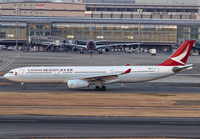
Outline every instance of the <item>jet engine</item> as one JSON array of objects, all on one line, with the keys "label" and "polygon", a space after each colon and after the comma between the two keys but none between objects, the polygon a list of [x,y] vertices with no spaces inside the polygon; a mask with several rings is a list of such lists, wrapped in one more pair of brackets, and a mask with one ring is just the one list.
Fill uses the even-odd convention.
[{"label": "jet engine", "polygon": [[72,50],[76,52],[78,49],[75,45],[72,49]]},{"label": "jet engine", "polygon": [[80,88],[89,87],[89,83],[87,81],[78,79],[70,79],[72,80],[68,80],[67,83],[68,88],[73,89]]},{"label": "jet engine", "polygon": [[109,46],[108,48],[107,46],[105,49],[106,52],[109,52],[110,50]]}]

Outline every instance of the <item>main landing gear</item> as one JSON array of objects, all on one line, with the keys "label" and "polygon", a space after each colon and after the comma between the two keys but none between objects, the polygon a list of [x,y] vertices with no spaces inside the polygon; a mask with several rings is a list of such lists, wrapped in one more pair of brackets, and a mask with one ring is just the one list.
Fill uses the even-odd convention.
[{"label": "main landing gear", "polygon": [[106,89],[105,85],[104,87],[103,85],[101,88],[98,86],[96,86],[95,89],[95,91],[105,91]]},{"label": "main landing gear", "polygon": [[80,49],[80,54],[84,54],[84,50],[82,49]]},{"label": "main landing gear", "polygon": [[99,54],[103,54],[102,49],[99,49]]},{"label": "main landing gear", "polygon": [[26,87],[24,83],[21,83],[22,87],[22,90],[26,90]]}]

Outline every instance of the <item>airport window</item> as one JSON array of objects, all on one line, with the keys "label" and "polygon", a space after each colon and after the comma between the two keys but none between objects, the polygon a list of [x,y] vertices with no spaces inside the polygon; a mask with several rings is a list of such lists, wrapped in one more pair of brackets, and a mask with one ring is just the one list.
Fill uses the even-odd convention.
[{"label": "airport window", "polygon": [[38,32],[36,32],[36,36],[40,36],[40,33]]},{"label": "airport window", "polygon": [[36,26],[34,25],[30,25],[29,27],[31,30],[36,29]]},{"label": "airport window", "polygon": [[45,29],[50,29],[52,27],[49,25],[45,25]]},{"label": "airport window", "polygon": [[[2,38],[9,39],[15,39],[15,37],[14,37],[16,33],[16,25],[18,25],[14,22],[1,22],[2,28],[1,26],[1,30],[0,34],[1,33],[0,37]],[[24,23],[19,23],[18,26],[19,29],[18,32],[19,33],[18,36],[19,39],[24,39],[27,37],[23,37],[26,35],[26,25],[28,24]]]},{"label": "airport window", "polygon": [[0,32],[0,38],[3,39],[1,38],[6,38],[5,35],[7,34],[4,32]]},{"label": "airport window", "polygon": [[124,24],[121,24],[121,29],[124,30],[129,30],[130,29],[128,25]]},{"label": "airport window", "polygon": [[190,28],[189,30],[189,27],[185,27],[181,30],[183,30],[183,32],[189,32]]},{"label": "airport window", "polygon": [[103,30],[103,27],[101,27],[101,24],[95,24],[93,25],[96,31],[97,30]]},{"label": "airport window", "polygon": [[[93,37],[97,39],[107,38],[107,40],[118,41],[138,41],[138,24],[92,24],[93,32]],[[177,38],[177,26],[175,25],[147,25],[141,24],[141,41],[159,41],[166,42],[164,41],[176,42]],[[73,40],[74,39],[89,39],[90,29],[91,24],[86,24],[82,23],[78,24],[78,23],[74,24],[66,23],[53,23],[52,28],[53,30],[52,35],[63,37],[70,36],[74,36]]]},{"label": "airport window", "polygon": [[65,23],[61,23],[60,25],[60,29],[65,30],[66,24]]},{"label": "airport window", "polygon": [[[81,24],[80,26],[80,30],[85,30],[86,25],[85,24]],[[92,28],[92,30],[93,30],[93,29]]]},{"label": "airport window", "polygon": [[121,30],[122,29],[121,24],[116,24],[115,28],[117,29],[115,30]]},{"label": "airport window", "polygon": [[52,25],[52,29],[56,29],[56,23],[53,23]]},{"label": "airport window", "polygon": [[45,32],[45,36],[50,36],[50,32]]},{"label": "airport window", "polygon": [[191,28],[191,31],[189,32],[198,32],[198,28]]},{"label": "airport window", "polygon": [[35,33],[32,31],[30,31],[30,36],[34,36]]},{"label": "airport window", "polygon": [[101,25],[103,26],[103,30],[108,30],[108,25],[106,24]]},{"label": "airport window", "polygon": [[71,26],[70,24],[65,24],[65,26],[66,30],[70,30]]},{"label": "airport window", "polygon": [[36,25],[36,29],[40,30],[43,29],[43,25]]}]

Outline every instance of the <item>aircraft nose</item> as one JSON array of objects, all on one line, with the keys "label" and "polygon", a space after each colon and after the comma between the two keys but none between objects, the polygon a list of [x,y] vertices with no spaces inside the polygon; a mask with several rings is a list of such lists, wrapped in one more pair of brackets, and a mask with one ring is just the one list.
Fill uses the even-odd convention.
[{"label": "aircraft nose", "polygon": [[10,75],[11,74],[7,73],[4,75],[4,78],[9,79]]},{"label": "aircraft nose", "polygon": [[7,72],[4,76],[4,78],[7,78],[8,77],[8,73]]}]

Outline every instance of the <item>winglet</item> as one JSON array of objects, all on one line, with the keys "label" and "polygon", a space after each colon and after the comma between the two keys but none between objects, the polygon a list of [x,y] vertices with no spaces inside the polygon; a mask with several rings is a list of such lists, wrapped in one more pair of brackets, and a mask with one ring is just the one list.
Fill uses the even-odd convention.
[{"label": "winglet", "polygon": [[171,57],[161,64],[157,65],[160,66],[184,66],[186,63],[192,48],[195,41],[193,40],[187,40],[189,41],[185,41],[175,52]]},{"label": "winglet", "polygon": [[130,64],[125,65],[128,66],[130,66]]},{"label": "winglet", "polygon": [[122,74],[127,74],[131,72],[131,69],[129,69],[127,70]]}]

